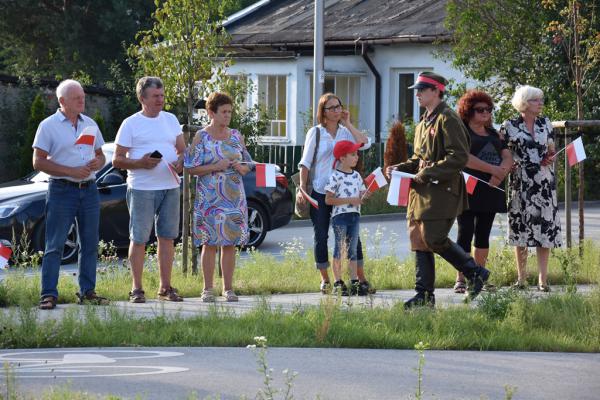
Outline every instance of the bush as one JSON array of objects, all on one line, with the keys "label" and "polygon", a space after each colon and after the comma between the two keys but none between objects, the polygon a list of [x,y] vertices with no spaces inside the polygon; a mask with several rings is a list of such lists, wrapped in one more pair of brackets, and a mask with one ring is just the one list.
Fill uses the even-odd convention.
[{"label": "bush", "polygon": [[25,176],[33,171],[32,159],[33,153],[32,145],[39,125],[47,116],[46,106],[42,98],[41,94],[37,94],[31,105],[29,117],[27,123],[27,127],[23,144],[21,148],[20,173],[21,176]]}]

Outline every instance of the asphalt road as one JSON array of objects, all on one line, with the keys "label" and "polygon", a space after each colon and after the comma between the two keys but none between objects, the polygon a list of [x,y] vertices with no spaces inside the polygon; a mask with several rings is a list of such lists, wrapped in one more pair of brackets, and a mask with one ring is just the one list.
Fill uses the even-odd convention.
[{"label": "asphalt road", "polygon": [[[200,400],[212,396],[222,399],[254,398],[262,385],[263,377],[257,370],[256,356],[250,348],[114,348],[108,349],[80,348],[73,349],[0,350],[0,362],[9,361],[14,364],[14,372],[20,389],[36,394],[53,386],[69,384],[71,389],[104,395],[111,394],[132,398],[139,394],[142,399],[185,399],[194,392]],[[506,385],[516,390],[513,399],[541,400],[554,399],[596,400],[600,398],[600,354],[451,351],[426,351],[422,386],[424,399],[504,399]],[[284,388],[283,370],[294,371],[298,374],[293,385],[294,399],[413,399],[416,390],[418,353],[407,350],[270,348],[267,353],[267,362],[273,370],[274,387]]]}]

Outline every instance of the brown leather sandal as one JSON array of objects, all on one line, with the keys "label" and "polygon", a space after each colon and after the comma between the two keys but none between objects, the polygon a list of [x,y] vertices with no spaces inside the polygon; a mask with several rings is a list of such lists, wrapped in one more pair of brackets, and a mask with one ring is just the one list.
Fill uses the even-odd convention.
[{"label": "brown leather sandal", "polygon": [[157,293],[158,297],[158,299],[164,301],[179,302],[183,301],[183,297],[179,296],[177,292],[177,289],[172,287],[168,287],[170,288],[164,290]]},{"label": "brown leather sandal", "polygon": [[41,310],[51,310],[55,308],[57,300],[56,297],[52,296],[44,296],[40,301],[38,307]]},{"label": "brown leather sandal", "polygon": [[134,303],[144,303],[146,302],[144,290],[140,289],[134,289],[133,291],[129,292],[129,302]]},{"label": "brown leather sandal", "polygon": [[81,305],[107,305],[111,302],[107,298],[103,297],[97,295],[95,291],[91,290],[84,295],[79,294],[81,293],[76,293],[79,300],[78,303]]}]

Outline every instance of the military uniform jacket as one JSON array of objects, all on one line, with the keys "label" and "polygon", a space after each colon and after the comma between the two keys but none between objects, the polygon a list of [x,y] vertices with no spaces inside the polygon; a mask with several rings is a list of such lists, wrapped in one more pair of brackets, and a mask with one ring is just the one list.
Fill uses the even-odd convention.
[{"label": "military uniform jacket", "polygon": [[470,149],[470,139],[463,122],[455,112],[442,101],[431,114],[425,114],[415,128],[414,153],[410,159],[398,165],[398,170],[419,175],[425,183],[419,183],[412,181],[409,197],[407,218],[419,220],[430,220],[454,218],[468,208],[468,199],[464,179],[461,172],[467,163]]}]

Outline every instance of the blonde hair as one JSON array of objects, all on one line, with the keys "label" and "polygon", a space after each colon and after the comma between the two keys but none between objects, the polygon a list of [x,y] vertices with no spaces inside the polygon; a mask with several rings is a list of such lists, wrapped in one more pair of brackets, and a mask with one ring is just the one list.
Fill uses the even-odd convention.
[{"label": "blonde hair", "polygon": [[318,123],[323,125],[325,122],[325,106],[328,101],[332,99],[337,99],[341,107],[342,103],[341,100],[338,96],[333,93],[329,92],[322,95],[319,99],[319,101],[317,111],[317,119]]},{"label": "blonde hair", "polygon": [[519,112],[525,112],[529,106],[527,101],[534,99],[543,97],[543,91],[539,88],[527,85],[525,85],[518,88],[517,89],[514,94],[511,102],[514,108]]}]

